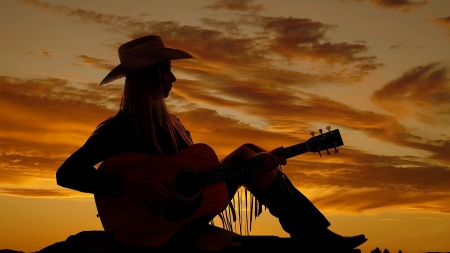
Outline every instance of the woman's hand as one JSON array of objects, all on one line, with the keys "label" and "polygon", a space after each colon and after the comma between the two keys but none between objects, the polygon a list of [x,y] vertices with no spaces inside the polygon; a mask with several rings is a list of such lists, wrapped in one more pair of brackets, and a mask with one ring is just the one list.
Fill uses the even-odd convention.
[{"label": "woman's hand", "polygon": [[267,151],[260,152],[259,154],[262,158],[264,165],[264,166],[262,169],[262,171],[267,172],[269,172],[277,168],[278,166],[287,164],[287,162],[285,158],[280,156],[274,156],[271,152],[275,151],[284,147],[279,147],[269,152]]},{"label": "woman's hand", "polygon": [[126,177],[124,186],[123,191],[125,193],[129,193],[133,194],[145,202],[151,205],[155,206],[164,204],[168,202],[174,198],[173,193],[165,186],[161,183],[154,180],[141,179],[133,178]]}]

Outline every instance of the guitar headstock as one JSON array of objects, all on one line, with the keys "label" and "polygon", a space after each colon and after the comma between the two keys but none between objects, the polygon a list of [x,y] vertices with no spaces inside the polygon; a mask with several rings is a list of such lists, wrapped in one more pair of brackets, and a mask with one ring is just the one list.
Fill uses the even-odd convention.
[{"label": "guitar headstock", "polygon": [[331,131],[331,127],[327,126],[326,128],[329,132],[325,132],[321,129],[319,129],[319,135],[315,135],[315,132],[311,132],[312,137],[306,142],[309,151],[312,152],[318,152],[320,156],[321,156],[320,150],[321,151],[326,150],[327,154],[330,155],[330,149],[333,149],[334,154],[339,152],[337,148],[338,147],[344,145],[343,141],[340,134],[339,130],[337,129]]}]

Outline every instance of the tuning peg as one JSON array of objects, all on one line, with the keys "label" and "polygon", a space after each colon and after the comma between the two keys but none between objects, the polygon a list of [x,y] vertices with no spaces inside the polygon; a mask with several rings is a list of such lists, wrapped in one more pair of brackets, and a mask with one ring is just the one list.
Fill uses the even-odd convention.
[{"label": "tuning peg", "polygon": [[326,129],[330,132],[331,127],[329,126],[327,126]]},{"label": "tuning peg", "polygon": [[330,155],[330,153],[329,149],[325,150],[327,151],[327,155]]},{"label": "tuning peg", "polygon": [[312,135],[313,138],[315,135],[315,133],[316,132],[312,131],[311,130],[310,135]]},{"label": "tuning peg", "polygon": [[339,151],[335,146],[334,149],[333,153],[334,151],[334,153],[338,153]]},{"label": "tuning peg", "polygon": [[322,156],[320,151],[319,149],[318,153],[320,157]]},{"label": "tuning peg", "polygon": [[320,134],[322,135],[323,131],[322,129],[319,129]]}]

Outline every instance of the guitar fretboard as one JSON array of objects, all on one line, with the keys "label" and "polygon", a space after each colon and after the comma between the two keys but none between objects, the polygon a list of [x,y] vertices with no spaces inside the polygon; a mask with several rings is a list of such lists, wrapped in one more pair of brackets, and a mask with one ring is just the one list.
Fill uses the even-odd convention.
[{"label": "guitar fretboard", "polygon": [[[200,173],[199,177],[203,186],[207,186],[212,185],[216,183],[230,179],[250,173],[250,172],[258,169],[262,169],[264,166],[261,155],[256,155],[239,162],[227,165],[220,166],[216,168],[206,171]],[[309,151],[307,143],[303,142],[295,145],[280,149],[271,152],[273,155],[283,157],[286,159],[305,153]]]}]

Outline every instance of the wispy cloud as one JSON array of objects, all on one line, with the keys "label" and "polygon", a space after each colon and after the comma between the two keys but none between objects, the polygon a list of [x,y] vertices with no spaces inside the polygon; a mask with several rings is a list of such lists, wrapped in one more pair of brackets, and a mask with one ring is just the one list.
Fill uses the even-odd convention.
[{"label": "wispy cloud", "polygon": [[428,220],[443,220],[438,218],[425,217],[411,217],[415,219]]},{"label": "wispy cloud", "polygon": [[374,5],[374,6],[385,9],[389,9],[398,10],[404,13],[411,12],[417,12],[419,8],[424,6],[429,2],[427,1],[421,1],[401,0],[353,0],[351,1],[361,2],[365,2],[367,1]]},{"label": "wispy cloud", "polygon": [[81,193],[74,193],[73,191],[65,190],[61,190],[39,189],[1,189],[0,187],[0,195],[24,197],[33,198],[53,198],[57,197],[61,198],[68,197],[87,197],[92,195],[79,192]]},{"label": "wispy cloud", "polygon": [[228,10],[234,11],[255,12],[261,11],[264,9],[264,5],[258,4],[253,4],[254,0],[213,0],[213,3],[204,7],[205,8],[215,10],[223,9]]},{"label": "wispy cloud", "polygon": [[390,46],[389,49],[403,49],[407,48],[408,42],[409,41],[402,41],[397,44],[395,44]]},{"label": "wispy cloud", "polygon": [[[0,181],[4,183],[3,178],[15,178],[14,182],[19,183],[23,181],[20,177],[53,177],[56,170],[65,158],[83,143],[98,123],[105,118],[111,116],[115,112],[98,105],[93,101],[106,101],[118,93],[109,89],[103,89],[103,94],[87,91],[87,89],[70,87],[67,80],[52,78],[27,80],[2,76],[0,80],[0,111],[2,118],[0,125],[0,173],[4,175]],[[112,92],[107,96],[108,90]]]},{"label": "wispy cloud", "polygon": [[[176,93],[193,103],[200,104],[204,106],[218,106],[242,112],[249,115],[263,119],[269,129],[280,129],[297,137],[306,136],[311,130],[305,122],[321,122],[325,121],[332,126],[340,126],[361,131],[371,137],[405,147],[428,151],[436,158],[449,162],[448,157],[445,152],[446,148],[450,144],[450,140],[444,138],[440,140],[427,140],[415,134],[404,125],[400,123],[396,117],[390,116],[369,111],[362,111],[323,96],[299,91],[294,86],[284,85],[282,90],[275,85],[258,80],[248,81],[235,80],[232,76],[226,76],[214,79],[210,73],[196,71],[195,75],[200,80],[208,80],[208,87],[198,86],[197,81],[183,81],[176,84]],[[299,126],[305,126],[308,131],[302,130],[298,132]]]},{"label": "wispy cloud", "polygon": [[[22,3],[48,10],[55,11],[79,19],[84,22],[104,25],[112,33],[128,34],[129,39],[151,34],[158,34],[164,39],[166,46],[185,49],[204,62],[209,62],[209,68],[212,62],[223,67],[238,66],[247,67],[288,65],[291,61],[302,61],[306,58],[312,60],[318,60],[333,65],[335,69],[331,72],[328,67],[323,67],[316,72],[321,74],[324,80],[333,76],[332,80],[342,83],[352,83],[360,81],[363,76],[383,65],[377,61],[376,56],[370,54],[369,47],[364,43],[334,42],[325,34],[331,29],[336,29],[335,25],[330,25],[308,19],[288,17],[269,17],[253,14],[241,15],[227,22],[210,19],[203,19],[204,24],[215,29],[210,29],[194,26],[182,26],[176,22],[170,21],[161,22],[155,21],[145,21],[144,19],[106,14],[80,9],[73,9],[66,6],[48,4],[37,0],[27,0]],[[242,34],[241,29],[246,26],[250,26],[261,31],[253,36]],[[298,73],[305,75],[306,71]],[[277,60],[280,56],[283,60]]]},{"label": "wispy cloud", "polygon": [[[325,157],[322,161],[317,157],[300,162],[296,160],[290,161],[287,167],[286,172],[290,174],[295,182],[305,187],[316,187],[320,185],[331,188],[336,187],[344,189],[362,189],[366,188],[373,189],[381,189],[392,191],[426,194],[426,193],[437,192],[445,193],[450,191],[450,187],[447,183],[450,178],[450,169],[448,165],[441,165],[433,163],[430,161],[423,161],[417,157],[395,157],[369,154],[353,149],[349,149],[344,146],[339,154]],[[327,159],[333,160],[327,163]]]},{"label": "wispy cloud", "polygon": [[432,63],[414,68],[406,72],[400,77],[388,83],[374,93],[371,99],[376,103],[385,109],[395,114],[399,117],[406,117],[409,115],[415,115],[424,122],[430,123],[434,124],[436,118],[440,115],[450,115],[450,80],[448,77],[449,70],[446,65],[438,63]]},{"label": "wispy cloud", "polygon": [[407,193],[399,191],[394,191],[379,189],[372,189],[352,191],[353,190],[337,190],[322,197],[313,198],[312,201],[322,209],[326,209],[344,212],[360,212],[383,208],[399,208],[411,206],[422,211],[429,212],[435,212],[450,213],[449,206],[446,204],[450,199],[447,193],[429,193],[425,194],[421,193]]},{"label": "wispy cloud", "polygon": [[447,29],[449,32],[449,36],[450,34],[450,16],[443,18],[439,18],[430,20],[430,22],[431,22],[438,25],[443,27]]},{"label": "wispy cloud", "polygon": [[27,54],[32,55],[37,55],[42,56],[48,59],[53,57],[52,52],[51,54],[51,50],[45,49],[43,48],[38,51],[39,52],[33,51],[28,51]]},{"label": "wispy cloud", "polygon": [[113,64],[110,64],[108,60],[91,57],[84,55],[78,55],[77,57],[80,61],[81,62],[75,64],[78,65],[86,65],[90,66],[94,68],[106,70],[110,71],[111,70],[117,65]]},{"label": "wispy cloud", "polygon": [[335,26],[326,24],[308,19],[295,18],[291,17],[287,18],[283,17],[270,17],[256,16],[256,24],[263,28],[268,36],[274,36],[267,42],[269,51],[275,52],[289,59],[307,57],[314,59],[320,59],[330,63],[341,64],[357,63],[356,68],[362,71],[375,70],[383,65],[376,62],[376,56],[370,55],[364,55],[368,50],[368,46],[363,43],[333,42],[326,41],[327,37],[325,35],[328,30],[336,28]]}]

